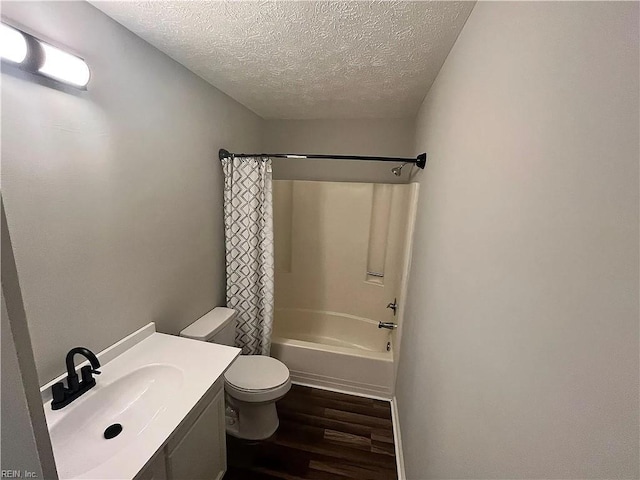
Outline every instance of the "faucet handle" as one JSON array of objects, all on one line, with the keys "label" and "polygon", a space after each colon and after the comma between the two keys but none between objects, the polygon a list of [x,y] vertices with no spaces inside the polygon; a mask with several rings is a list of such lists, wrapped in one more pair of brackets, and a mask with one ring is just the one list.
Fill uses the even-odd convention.
[{"label": "faucet handle", "polygon": [[396,312],[398,308],[397,298],[394,298],[393,302],[390,302],[387,306],[386,308],[392,309],[394,317],[396,314]]},{"label": "faucet handle", "polygon": [[56,382],[52,387],[52,399],[54,403],[61,402],[64,400],[65,396],[65,390],[64,383],[62,382]]},{"label": "faucet handle", "polygon": [[98,374],[102,373],[94,369],[91,366],[87,365],[81,368],[81,374],[82,382],[85,384],[95,384],[95,380],[93,379],[92,374]]}]

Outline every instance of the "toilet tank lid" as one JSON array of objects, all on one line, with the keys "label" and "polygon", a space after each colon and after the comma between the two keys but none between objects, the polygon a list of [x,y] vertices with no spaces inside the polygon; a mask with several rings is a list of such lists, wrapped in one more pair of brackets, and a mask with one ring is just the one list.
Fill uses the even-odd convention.
[{"label": "toilet tank lid", "polygon": [[208,341],[218,333],[234,319],[236,315],[236,311],[232,309],[224,307],[216,307],[180,332],[180,336],[203,341]]}]

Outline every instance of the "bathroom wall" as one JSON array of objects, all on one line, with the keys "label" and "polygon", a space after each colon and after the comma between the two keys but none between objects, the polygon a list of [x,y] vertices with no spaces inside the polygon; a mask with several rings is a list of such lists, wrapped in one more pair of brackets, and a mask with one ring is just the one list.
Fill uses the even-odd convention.
[{"label": "bathroom wall", "polygon": [[411,479],[639,478],[638,250],[639,244],[639,90],[638,3],[608,2],[478,2],[419,112],[416,151],[428,150],[431,163],[416,178],[422,183],[415,241],[422,249],[414,253],[397,390],[407,476]]},{"label": "bathroom wall", "polygon": [[[263,149],[269,153],[309,153],[378,156],[390,156],[413,157],[415,123],[414,119],[336,119],[334,120],[266,120],[263,132]],[[386,183],[407,183],[410,166],[404,167],[402,177],[397,177],[390,173],[391,168],[401,163],[324,160],[290,159],[273,159],[273,179],[292,180],[311,180]]]},{"label": "bathroom wall", "polygon": [[2,414],[1,435],[2,457],[1,470],[14,470],[34,472],[36,478],[43,478],[42,467],[39,457],[32,423],[24,389],[23,381],[19,367],[17,354],[8,322],[8,316],[5,305],[4,296],[2,294],[1,309],[2,321],[1,351],[2,355],[1,362],[2,370],[1,381],[2,401],[1,406]]},{"label": "bathroom wall", "polygon": [[1,339],[1,390],[1,460],[2,476],[26,477],[28,471],[32,478],[44,478],[54,480],[58,478],[38,384],[34,358],[26,319],[10,236],[8,231],[3,200],[0,198],[1,258],[2,282],[0,335]]},{"label": "bathroom wall", "polygon": [[2,2],[2,18],[83,56],[93,72],[87,92],[55,89],[33,79],[2,72],[2,188],[40,383],[45,383],[64,370],[64,353],[79,344],[98,352],[151,320],[161,332],[176,333],[213,307],[224,303],[224,258],[222,204],[222,178],[217,152],[221,146],[232,151],[260,151],[261,119],[85,2]]}]

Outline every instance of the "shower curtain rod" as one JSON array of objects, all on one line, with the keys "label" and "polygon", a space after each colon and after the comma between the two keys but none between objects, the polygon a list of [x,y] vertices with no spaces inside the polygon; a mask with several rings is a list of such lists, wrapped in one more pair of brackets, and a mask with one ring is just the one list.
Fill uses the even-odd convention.
[{"label": "shower curtain rod", "polygon": [[413,163],[419,168],[424,169],[426,165],[427,153],[422,153],[415,158],[395,157],[361,156],[347,155],[308,154],[287,154],[277,153],[279,154],[265,153],[253,154],[231,153],[224,149],[219,149],[219,160],[230,157],[234,158],[257,157],[264,156],[274,158],[288,158],[311,159],[324,159],[347,160],[379,161]]}]

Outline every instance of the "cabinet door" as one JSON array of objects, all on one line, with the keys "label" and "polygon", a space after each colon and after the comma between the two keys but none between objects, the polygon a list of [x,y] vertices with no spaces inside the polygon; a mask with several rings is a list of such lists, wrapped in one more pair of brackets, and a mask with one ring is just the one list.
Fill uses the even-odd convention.
[{"label": "cabinet door", "polygon": [[165,460],[165,456],[164,451],[161,451],[153,461],[145,467],[143,471],[138,474],[135,478],[137,480],[167,480]]},{"label": "cabinet door", "polygon": [[168,478],[171,480],[221,480],[226,470],[226,449],[224,392],[222,388],[211,402],[204,410],[175,448],[167,456]]}]

